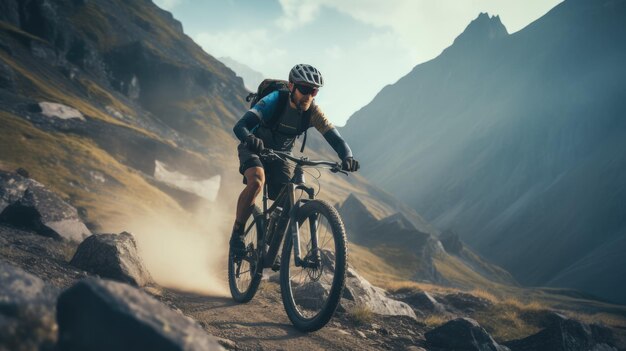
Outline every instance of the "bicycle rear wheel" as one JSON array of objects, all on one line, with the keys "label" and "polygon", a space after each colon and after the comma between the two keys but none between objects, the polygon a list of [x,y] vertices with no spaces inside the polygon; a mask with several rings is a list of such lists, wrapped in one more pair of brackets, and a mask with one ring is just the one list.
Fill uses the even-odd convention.
[{"label": "bicycle rear wheel", "polygon": [[228,262],[228,278],[229,286],[233,299],[241,304],[249,301],[253,298],[257,291],[262,277],[262,269],[263,271],[259,246],[261,241],[263,228],[263,217],[259,208],[255,205],[252,215],[246,224],[244,228],[252,227],[244,235],[244,242],[246,246],[246,253],[244,257],[236,260],[230,247],[229,249]]},{"label": "bicycle rear wheel", "polygon": [[296,328],[302,331],[309,332],[317,330],[325,326],[332,317],[339,303],[344,288],[347,259],[345,229],[337,211],[329,203],[319,200],[313,200],[305,204],[300,208],[297,219],[300,230],[300,238],[301,256],[304,264],[298,268],[293,261],[293,241],[290,232],[285,241],[282,253],[280,278],[282,299],[287,315]]}]

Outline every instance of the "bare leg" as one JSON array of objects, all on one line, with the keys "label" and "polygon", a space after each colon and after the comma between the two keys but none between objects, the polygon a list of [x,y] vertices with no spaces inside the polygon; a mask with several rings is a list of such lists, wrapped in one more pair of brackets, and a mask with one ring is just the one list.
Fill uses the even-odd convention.
[{"label": "bare leg", "polygon": [[262,189],[265,181],[265,175],[263,167],[250,167],[243,173],[246,178],[246,186],[241,193],[238,199],[237,206],[236,219],[232,230],[235,231],[245,224],[251,214],[256,198]]}]

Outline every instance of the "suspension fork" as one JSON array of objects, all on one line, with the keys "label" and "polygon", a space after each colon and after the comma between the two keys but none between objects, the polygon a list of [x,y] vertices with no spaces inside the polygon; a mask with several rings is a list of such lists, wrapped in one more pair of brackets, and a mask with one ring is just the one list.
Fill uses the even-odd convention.
[{"label": "suspension fork", "polygon": [[[294,264],[298,267],[303,266],[303,261],[301,257],[300,241],[298,217],[298,212],[304,203],[314,198],[314,189],[308,187],[302,184],[296,184],[290,183],[288,186],[290,207],[289,228],[292,235],[293,250],[294,256]],[[312,243],[315,249],[317,246],[317,239],[316,220],[310,221],[310,229],[312,237]],[[296,201],[295,196],[295,190],[303,190],[309,195],[309,199],[303,199]]]}]

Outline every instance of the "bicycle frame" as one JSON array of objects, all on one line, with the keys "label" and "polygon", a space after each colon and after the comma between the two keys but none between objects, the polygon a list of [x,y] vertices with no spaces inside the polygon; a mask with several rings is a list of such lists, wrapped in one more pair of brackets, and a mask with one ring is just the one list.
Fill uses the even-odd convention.
[{"label": "bicycle frame", "polygon": [[[324,167],[334,173],[348,174],[339,163],[325,160],[313,161],[305,157],[296,158],[290,153],[265,149],[257,153],[263,161],[280,159],[293,162],[295,166],[294,174],[282,188],[271,205],[269,203],[269,185],[263,186],[262,211],[255,206],[253,210],[253,220],[246,227],[244,235],[248,235],[254,226],[257,234],[247,237],[245,255],[241,254],[231,246],[228,259],[228,278],[230,290],[234,300],[241,303],[250,301],[256,293],[261,282],[264,268],[280,271],[281,294],[287,315],[297,329],[304,331],[315,331],[327,324],[339,304],[345,283],[347,264],[347,251],[344,227],[338,213],[328,202],[315,199],[315,189],[306,185],[303,167]],[[326,274],[332,274],[332,281],[329,288],[324,285],[327,295],[319,295],[321,309],[312,316],[298,305],[298,290],[293,288],[303,284],[306,279],[316,282],[324,275],[324,268],[328,268]],[[336,250],[326,256],[321,250]],[[282,257],[278,258],[278,250],[282,248]],[[256,243],[249,242],[256,237]],[[305,246],[301,248],[301,238]],[[331,237],[326,237],[327,231]]]},{"label": "bicycle frame", "polygon": [[[314,189],[305,185],[305,180],[302,166],[296,165],[293,176],[289,182],[283,187],[271,207],[268,208],[268,188],[267,183],[264,187],[263,194],[263,212],[265,223],[269,220],[270,215],[279,205],[283,204],[283,211],[280,218],[277,219],[279,226],[275,227],[279,232],[273,233],[271,243],[268,251],[264,255],[264,268],[270,268],[277,256],[280,245],[284,239],[285,231],[290,232],[294,245],[294,262],[296,266],[301,266],[303,261],[301,257],[299,228],[297,218],[297,214],[300,207],[307,201],[314,199],[315,193]],[[311,222],[312,243],[316,246],[317,242],[315,223]],[[296,190],[301,190],[307,193],[309,199],[300,199],[296,200]],[[285,214],[288,214],[288,222],[284,225],[280,225],[284,218]],[[271,233],[263,233],[263,239]],[[263,240],[261,241],[265,244],[269,244]]]}]

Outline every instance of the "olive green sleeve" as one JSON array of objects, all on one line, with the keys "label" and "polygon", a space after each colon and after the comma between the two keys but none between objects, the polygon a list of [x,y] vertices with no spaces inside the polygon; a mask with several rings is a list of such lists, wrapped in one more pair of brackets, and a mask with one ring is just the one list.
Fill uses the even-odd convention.
[{"label": "olive green sleeve", "polygon": [[313,109],[311,115],[310,126],[314,127],[323,135],[335,127],[333,125],[326,117],[319,107],[315,103],[310,107]]}]

